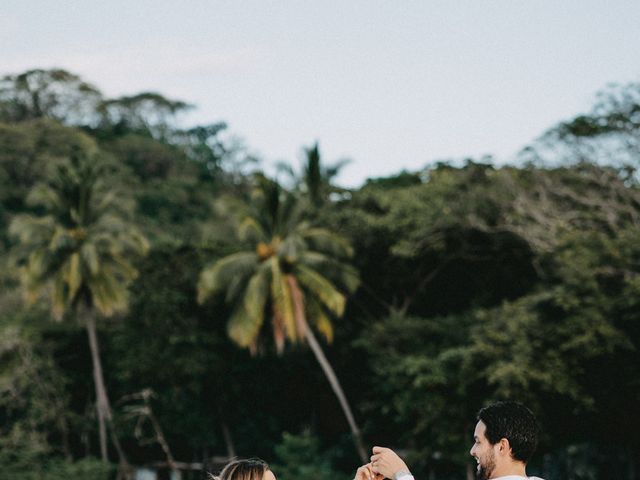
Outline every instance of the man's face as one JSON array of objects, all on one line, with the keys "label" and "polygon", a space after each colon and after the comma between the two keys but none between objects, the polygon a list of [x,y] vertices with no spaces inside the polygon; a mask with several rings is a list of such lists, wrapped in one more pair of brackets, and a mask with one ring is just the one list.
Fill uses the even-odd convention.
[{"label": "man's face", "polygon": [[487,480],[491,478],[496,465],[496,459],[494,449],[485,436],[486,426],[482,421],[478,421],[474,433],[474,443],[470,451],[471,456],[475,458],[478,464],[477,465],[476,478],[479,480]]}]

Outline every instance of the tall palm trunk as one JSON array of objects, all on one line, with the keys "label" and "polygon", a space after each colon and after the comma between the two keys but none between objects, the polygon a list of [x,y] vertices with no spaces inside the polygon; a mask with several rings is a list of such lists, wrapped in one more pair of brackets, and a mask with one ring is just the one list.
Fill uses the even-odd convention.
[{"label": "tall palm trunk", "polygon": [[227,454],[229,458],[234,458],[236,455],[236,451],[230,431],[225,421],[221,419],[221,426],[223,434],[224,441],[227,450]]},{"label": "tall palm trunk", "polygon": [[355,421],[354,416],[338,379],[331,365],[325,355],[311,328],[308,324],[304,310],[304,297],[296,279],[292,275],[288,275],[287,278],[291,290],[294,307],[294,312],[298,326],[304,333],[305,338],[327,378],[341,406],[352,432],[356,448],[363,464],[368,462],[368,458],[361,433]]},{"label": "tall palm trunk", "polygon": [[369,461],[363,441],[361,433],[355,421],[352,411],[336,375],[331,365],[327,359],[311,328],[307,326],[305,330],[305,338],[327,378],[335,394],[338,399],[353,435],[357,451],[363,464]]},{"label": "tall palm trunk", "polygon": [[236,457],[236,451],[235,446],[231,432],[225,419],[225,414],[222,407],[220,402],[216,402],[217,411],[220,419],[220,425],[223,436],[223,438],[227,451],[227,455],[229,459]]},{"label": "tall palm trunk", "polygon": [[106,389],[104,382],[97,338],[96,332],[95,319],[93,314],[86,311],[82,313],[84,314],[91,354],[93,369],[93,375],[96,398],[96,408],[98,421],[100,448],[101,457],[104,462],[108,462],[107,447],[107,438],[105,413],[108,408],[108,403]]},{"label": "tall palm trunk", "polygon": [[128,463],[113,427],[112,413],[104,380],[96,331],[95,316],[94,312],[89,308],[85,308],[81,310],[81,314],[85,321],[89,342],[93,367],[93,374],[96,397],[96,407],[98,420],[100,447],[101,457],[104,462],[108,462],[107,445],[107,425],[108,425],[113,443],[117,451],[120,463],[124,468],[128,468]]}]

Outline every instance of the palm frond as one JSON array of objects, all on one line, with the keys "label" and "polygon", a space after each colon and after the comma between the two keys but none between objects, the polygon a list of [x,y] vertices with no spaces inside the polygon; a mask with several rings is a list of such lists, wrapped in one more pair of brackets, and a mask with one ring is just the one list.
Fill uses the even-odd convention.
[{"label": "palm frond", "polygon": [[71,252],[77,244],[77,241],[70,235],[68,230],[64,228],[57,227],[52,235],[48,246],[49,250],[53,252],[60,251],[67,251]]},{"label": "palm frond", "polygon": [[243,299],[247,312],[253,317],[257,318],[262,315],[264,315],[264,309],[269,293],[269,287],[272,273],[270,268],[267,264],[263,264],[258,268],[256,272],[251,278],[248,283]]},{"label": "palm frond", "polygon": [[246,241],[251,243],[266,242],[268,241],[268,237],[263,227],[255,218],[251,217],[246,217],[241,223],[238,229],[238,236],[241,241]]},{"label": "palm frond", "polygon": [[321,253],[312,251],[305,251],[300,258],[300,263],[307,266],[316,271],[321,271],[324,276],[333,283],[343,288],[346,292],[351,293],[355,292],[359,286],[361,281],[357,270],[352,266]]},{"label": "palm frond", "polygon": [[83,264],[86,268],[88,272],[89,276],[94,276],[98,273],[100,266],[100,262],[97,250],[94,244],[89,242],[85,242],[80,249],[80,253],[82,260]]},{"label": "palm frond", "polygon": [[24,214],[15,216],[9,227],[9,234],[14,237],[23,245],[40,245],[48,243],[55,229],[55,219],[51,216],[37,217],[27,214]]},{"label": "palm frond", "polygon": [[332,164],[326,167],[324,173],[326,181],[329,182],[336,176],[337,176],[342,169],[347,165],[351,163],[351,160],[347,158],[343,158]]},{"label": "palm frond", "polygon": [[109,256],[104,259],[102,263],[109,266],[115,277],[123,283],[127,282],[136,278],[137,276],[137,271],[127,258],[115,252],[111,252]]},{"label": "palm frond", "polygon": [[32,251],[28,258],[26,266],[26,275],[27,285],[35,283],[39,279],[45,277],[45,273],[47,270],[47,257],[49,257],[49,251],[42,249]]},{"label": "palm frond", "polygon": [[308,296],[306,300],[307,312],[307,318],[309,322],[316,327],[316,328],[328,343],[332,343],[334,335],[333,326],[331,320],[322,306],[314,297]]},{"label": "palm frond", "polygon": [[231,279],[226,288],[225,299],[226,303],[232,303],[236,301],[246,287],[247,285],[247,275],[234,275]]},{"label": "palm frond", "polygon": [[302,264],[298,264],[295,269],[295,274],[301,284],[308,290],[310,294],[314,296],[331,312],[338,317],[343,315],[346,302],[345,296],[338,291],[326,278],[314,270]]},{"label": "palm frond", "polygon": [[125,310],[128,302],[128,291],[124,285],[113,275],[113,270],[106,265],[97,276],[93,277],[88,280],[88,286],[92,294],[92,300],[93,304],[100,313],[105,316],[111,316],[116,312]]},{"label": "palm frond", "polygon": [[281,243],[277,252],[278,256],[286,262],[290,264],[297,262],[300,256],[304,251],[306,246],[303,240],[299,235],[291,234],[286,237]]},{"label": "palm frond", "polygon": [[47,185],[43,184],[38,184],[28,194],[26,200],[27,205],[34,207],[43,207],[48,211],[55,211],[61,209],[63,202],[60,197],[59,192]]},{"label": "palm frond", "polygon": [[313,250],[341,257],[349,258],[353,256],[353,249],[347,240],[343,237],[328,230],[321,228],[309,228],[300,232],[300,235],[304,238],[308,245],[310,250]]},{"label": "palm frond", "polygon": [[298,284],[295,276],[291,274],[287,274],[285,277],[291,293],[292,302],[293,304],[294,316],[296,323],[296,335],[298,341],[303,341],[305,338],[306,330],[308,327],[305,310],[305,297]]},{"label": "palm frond", "polygon": [[135,208],[135,202],[129,198],[123,198],[119,191],[113,189],[107,190],[96,199],[91,209],[92,213],[93,221],[97,221],[107,214],[120,218],[127,219],[131,217]]},{"label": "palm frond", "polygon": [[254,252],[241,252],[224,257],[203,270],[200,275],[198,285],[198,301],[201,303],[214,294],[223,292],[229,283],[237,276],[241,276],[245,277],[254,272],[258,265],[259,261],[258,255]]},{"label": "palm frond", "polygon": [[276,230],[278,226],[278,217],[280,209],[282,189],[278,183],[262,175],[256,175],[257,187],[252,194],[252,215],[262,226],[265,231],[270,235],[279,234]]},{"label": "palm frond", "polygon": [[67,301],[68,297],[66,293],[67,289],[66,283],[61,275],[55,278],[53,283],[52,304],[52,309],[54,317],[57,321],[61,319],[67,306]]},{"label": "palm frond", "polygon": [[69,258],[67,264],[63,270],[63,274],[62,278],[64,278],[68,287],[68,297],[72,300],[74,299],[82,283],[83,278],[82,277],[80,255],[77,253],[73,253]]},{"label": "palm frond", "polygon": [[119,228],[116,224],[111,224],[109,230],[95,227],[88,230],[87,237],[90,238],[97,251],[102,253],[113,252],[130,255],[144,255],[148,252],[149,246],[148,240],[144,237],[138,229],[129,227]]},{"label": "palm frond", "polygon": [[283,353],[286,339],[286,333],[284,324],[281,316],[279,312],[276,308],[273,308],[272,315],[272,327],[274,339],[274,342],[276,346],[276,351],[279,355]]},{"label": "palm frond", "polygon": [[287,191],[283,196],[280,208],[277,215],[277,227],[273,230],[283,238],[295,230],[299,228],[306,210],[306,206],[304,202],[300,201],[297,197]]},{"label": "palm frond", "polygon": [[256,344],[259,333],[264,321],[264,311],[269,292],[270,270],[265,266],[261,266],[249,281],[241,301],[229,320],[227,328],[230,338],[237,344],[242,347],[250,347]]},{"label": "palm frond", "polygon": [[290,288],[286,281],[285,277],[282,273],[277,257],[274,256],[269,260],[271,268],[271,292],[274,308],[277,309],[284,325],[287,338],[295,342],[297,338],[296,328],[296,324]]},{"label": "palm frond", "polygon": [[234,312],[228,326],[228,332],[231,338],[240,346],[247,347],[255,343],[261,328],[264,322],[264,311],[269,292],[270,273],[269,268],[261,266],[251,278],[248,283],[241,302],[239,306]]}]

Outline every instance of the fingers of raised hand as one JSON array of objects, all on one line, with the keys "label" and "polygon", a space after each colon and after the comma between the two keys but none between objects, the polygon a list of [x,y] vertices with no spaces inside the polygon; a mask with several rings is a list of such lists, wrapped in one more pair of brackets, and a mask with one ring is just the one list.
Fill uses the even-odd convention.
[{"label": "fingers of raised hand", "polygon": [[371,465],[370,463],[358,468],[354,480],[378,480],[378,476],[372,472]]},{"label": "fingers of raised hand", "polygon": [[383,479],[384,477],[381,473],[384,468],[384,462],[381,462],[379,459],[374,462],[371,463],[371,470],[374,474],[379,475],[381,475]]}]

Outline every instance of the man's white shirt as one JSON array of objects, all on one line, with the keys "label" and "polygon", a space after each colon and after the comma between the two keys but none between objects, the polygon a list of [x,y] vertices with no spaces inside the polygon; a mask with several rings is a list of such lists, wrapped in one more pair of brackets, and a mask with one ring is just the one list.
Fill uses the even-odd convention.
[{"label": "man's white shirt", "polygon": [[497,477],[490,480],[544,480],[539,477],[531,476],[507,475],[509,476],[507,476]]},{"label": "man's white shirt", "polygon": [[403,474],[396,476],[396,480],[415,480],[413,476],[409,473],[404,473],[406,474]]},{"label": "man's white shirt", "polygon": [[[539,477],[531,476],[528,477],[515,475],[511,475],[507,476],[497,477],[490,480],[544,480]],[[411,474],[406,474],[398,476],[396,480],[415,480]]]}]

